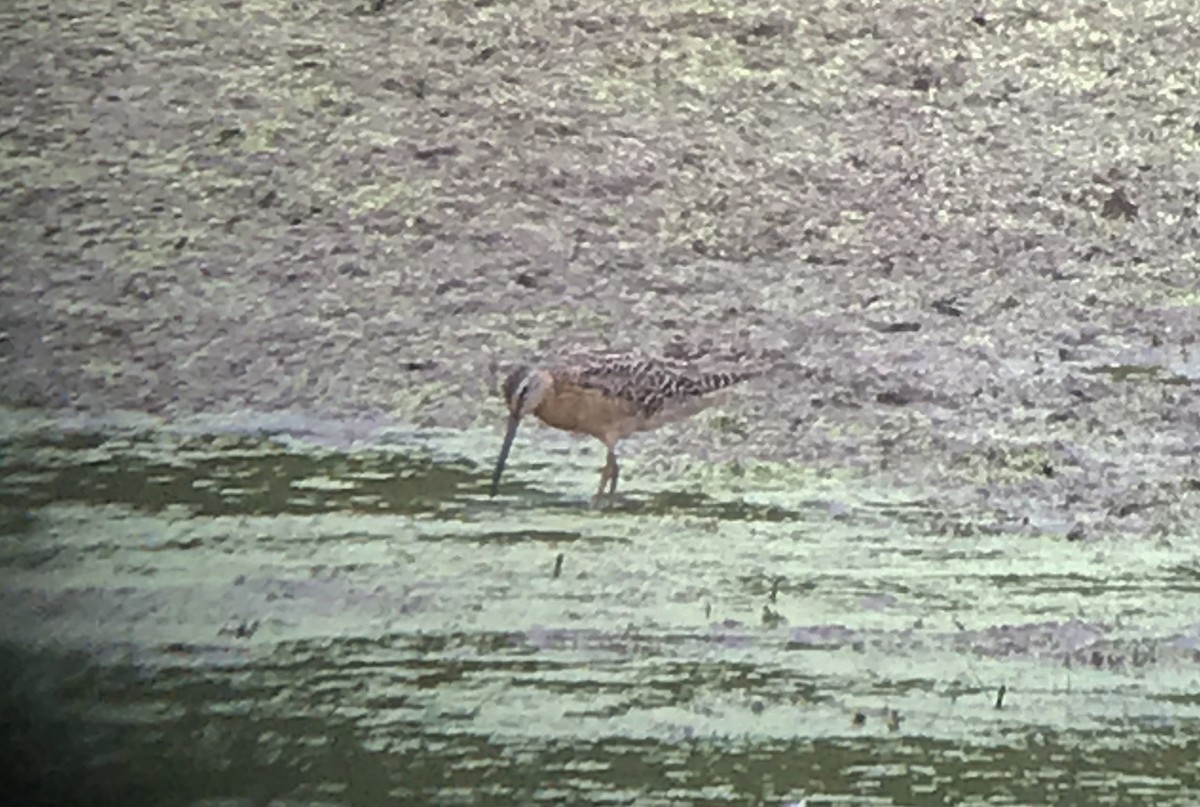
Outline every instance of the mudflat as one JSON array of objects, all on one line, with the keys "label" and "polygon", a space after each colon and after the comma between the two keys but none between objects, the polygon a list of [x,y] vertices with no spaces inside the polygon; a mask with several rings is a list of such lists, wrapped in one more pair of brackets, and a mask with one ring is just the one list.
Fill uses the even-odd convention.
[{"label": "mudflat", "polygon": [[[978,501],[1000,522],[1052,533],[1167,533],[1194,520],[1200,500],[1197,221],[1200,133],[1193,57],[1200,45],[1187,0],[1149,3],[1138,17],[1087,2],[1043,3],[989,12],[963,1],[927,10],[902,2],[825,2],[788,10],[766,3],[664,2],[286,3],[258,1],[162,4],[13,2],[4,13],[2,288],[1,400],[5,405],[172,413],[300,410],[334,415],[372,413],[412,424],[460,427],[498,417],[494,368],[580,346],[762,363],[770,376],[729,415],[739,455],[882,473]],[[715,437],[705,428],[647,440],[648,451],[702,452]]]}]

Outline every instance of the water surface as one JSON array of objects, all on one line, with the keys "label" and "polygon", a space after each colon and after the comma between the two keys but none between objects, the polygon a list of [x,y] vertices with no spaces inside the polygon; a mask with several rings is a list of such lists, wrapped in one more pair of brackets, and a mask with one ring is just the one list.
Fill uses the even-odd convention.
[{"label": "water surface", "polygon": [[917,491],[886,490],[788,465],[706,467],[685,461],[626,460],[623,498],[606,513],[586,508],[600,458],[591,446],[543,432],[520,436],[499,497],[486,496],[496,433],[410,430],[376,422],[330,423],[302,417],[169,423],[134,417],[94,421],[8,411],[2,419],[0,582],[8,709],[28,717],[5,740],[44,794],[69,794],[77,803],[502,804],[1194,804],[1200,797],[1200,575],[1193,535],[1084,541],[1053,540],[987,525],[948,532],[937,502]]}]

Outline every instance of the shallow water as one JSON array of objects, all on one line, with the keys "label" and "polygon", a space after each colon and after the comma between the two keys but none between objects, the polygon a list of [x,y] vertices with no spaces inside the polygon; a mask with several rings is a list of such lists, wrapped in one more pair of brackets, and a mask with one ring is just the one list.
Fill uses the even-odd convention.
[{"label": "shallow water", "polygon": [[929,497],[782,465],[695,467],[682,461],[627,460],[620,503],[605,513],[586,509],[600,459],[593,447],[544,432],[520,435],[499,498],[486,496],[496,432],[407,431],[375,422],[329,423],[301,417],[168,423],[133,417],[97,422],[8,411],[2,418],[0,584],[8,710],[30,716],[4,739],[45,793],[74,795],[76,803],[487,804],[1195,804],[1200,797],[1200,571],[1192,535],[1085,542],[1055,541],[997,528],[936,530],[947,517]]}]

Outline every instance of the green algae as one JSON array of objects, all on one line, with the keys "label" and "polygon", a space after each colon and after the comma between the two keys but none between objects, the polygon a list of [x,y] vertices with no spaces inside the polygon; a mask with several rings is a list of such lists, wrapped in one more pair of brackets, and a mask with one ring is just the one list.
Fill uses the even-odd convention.
[{"label": "green algae", "polygon": [[[15,705],[86,725],[78,757],[89,758],[97,741],[121,748],[101,765],[111,783],[206,796],[216,781],[226,793],[258,793],[264,771],[292,798],[321,789],[337,803],[370,804],[377,798],[357,792],[365,769],[380,788],[411,801],[466,802],[483,792],[498,805],[552,797],[586,802],[738,799],[863,798],[894,805],[934,796],[961,803],[1005,796],[1022,803],[1094,804],[1119,791],[1122,804],[1161,804],[1194,790],[1191,745],[1200,730],[1188,615],[1200,605],[1185,545],[1109,542],[1098,549],[984,531],[951,539],[925,530],[944,513],[935,497],[865,486],[863,478],[784,463],[672,464],[647,474],[653,463],[635,456],[616,506],[598,511],[587,506],[595,456],[569,441],[517,453],[500,496],[487,498],[492,433],[390,430],[316,421],[163,423],[150,418],[71,423],[7,412],[0,464],[0,509],[7,513],[0,563],[8,661],[26,673]],[[165,754],[185,776],[159,781],[149,761]],[[198,757],[185,739],[202,727],[206,751]],[[1075,783],[1069,795],[1056,790],[1068,768]]]}]

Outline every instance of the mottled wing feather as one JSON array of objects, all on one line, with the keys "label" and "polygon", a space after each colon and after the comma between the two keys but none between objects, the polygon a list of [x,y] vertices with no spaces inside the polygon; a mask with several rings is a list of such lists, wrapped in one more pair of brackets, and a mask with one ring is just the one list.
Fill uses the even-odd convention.
[{"label": "mottled wing feather", "polygon": [[567,368],[563,372],[571,381],[582,386],[598,389],[608,395],[630,401],[647,417],[654,417],[668,405],[687,403],[752,377],[752,373],[724,372],[699,373],[676,367],[658,359],[621,356],[602,357]]}]

